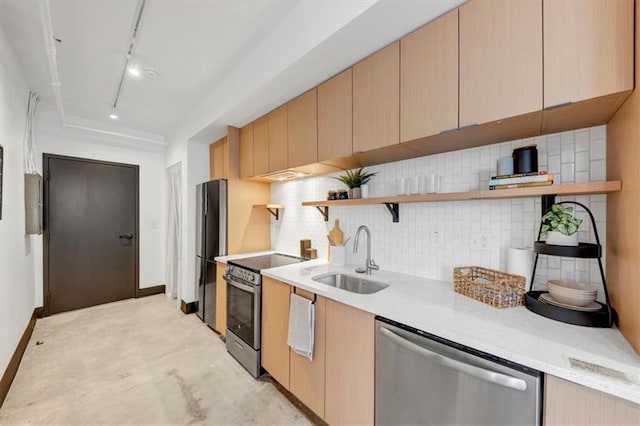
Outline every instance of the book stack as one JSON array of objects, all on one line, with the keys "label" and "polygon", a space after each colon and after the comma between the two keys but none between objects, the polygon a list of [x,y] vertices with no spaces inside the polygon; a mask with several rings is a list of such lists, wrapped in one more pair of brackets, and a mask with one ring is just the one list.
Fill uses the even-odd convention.
[{"label": "book stack", "polygon": [[543,171],[529,173],[497,176],[492,176],[489,182],[489,190],[520,188],[553,185],[553,174],[550,174],[544,171]]}]

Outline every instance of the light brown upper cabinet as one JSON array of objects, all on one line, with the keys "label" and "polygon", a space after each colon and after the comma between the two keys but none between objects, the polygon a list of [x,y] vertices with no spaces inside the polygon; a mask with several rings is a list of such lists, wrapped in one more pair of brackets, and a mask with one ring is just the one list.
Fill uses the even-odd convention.
[{"label": "light brown upper cabinet", "polygon": [[440,133],[458,127],[458,10],[456,9],[401,39],[400,46],[400,141],[404,142]]},{"label": "light brown upper cabinet", "polygon": [[544,107],[547,108],[571,102],[576,102],[633,89],[633,38],[634,24],[633,20],[634,4],[633,0],[589,0],[577,1],[555,0],[544,0]]},{"label": "light brown upper cabinet", "polygon": [[399,74],[400,70],[399,59],[399,42],[395,42],[353,66],[353,152],[364,152],[399,143]]},{"label": "light brown upper cabinet", "polygon": [[210,179],[217,179],[228,178],[228,165],[229,159],[227,138],[225,137],[210,145]]},{"label": "light brown upper cabinet", "polygon": [[459,8],[460,101],[459,114],[459,127],[463,127],[477,124],[481,124],[542,110],[542,0],[472,0]]},{"label": "light brown upper cabinet", "polygon": [[287,389],[289,389],[290,360],[289,347],[287,343],[291,286],[264,276],[262,290],[262,331],[261,364],[277,382]]},{"label": "light brown upper cabinet", "polygon": [[269,164],[269,153],[270,149],[269,142],[269,116],[264,116],[253,122],[253,175],[255,176],[265,174],[270,171]]},{"label": "light brown upper cabinet", "polygon": [[578,1],[544,0],[544,99],[543,134],[592,126],[607,123],[633,90],[634,31],[633,15],[634,7],[633,0],[590,0]]},{"label": "light brown upper cabinet", "polygon": [[317,90],[315,88],[293,100],[288,103],[288,123],[287,127],[288,131],[288,167],[295,167],[312,164],[318,161],[317,151],[318,147],[317,105]]},{"label": "light brown upper cabinet", "polygon": [[269,129],[269,172],[275,172],[288,168],[288,156],[287,113],[288,106],[286,104],[268,113]]},{"label": "light brown upper cabinet", "polygon": [[353,152],[353,112],[352,89],[352,69],[350,68],[318,86],[317,100],[318,108],[318,161],[326,161],[342,157],[350,156]]},{"label": "light brown upper cabinet", "polygon": [[249,123],[249,124],[240,129],[240,176],[242,179],[252,177],[254,174],[254,163],[253,165],[254,157],[253,123]]}]

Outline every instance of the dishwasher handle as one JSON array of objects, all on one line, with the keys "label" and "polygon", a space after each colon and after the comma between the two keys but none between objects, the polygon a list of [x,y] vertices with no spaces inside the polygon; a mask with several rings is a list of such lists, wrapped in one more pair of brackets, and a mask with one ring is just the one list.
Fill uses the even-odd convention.
[{"label": "dishwasher handle", "polygon": [[406,349],[423,356],[437,361],[442,365],[447,367],[473,376],[479,379],[493,383],[502,386],[521,391],[527,390],[527,385],[525,381],[521,379],[507,375],[495,372],[466,363],[452,359],[427,349],[408,340],[388,329],[384,327],[380,327],[380,331],[383,335]]}]

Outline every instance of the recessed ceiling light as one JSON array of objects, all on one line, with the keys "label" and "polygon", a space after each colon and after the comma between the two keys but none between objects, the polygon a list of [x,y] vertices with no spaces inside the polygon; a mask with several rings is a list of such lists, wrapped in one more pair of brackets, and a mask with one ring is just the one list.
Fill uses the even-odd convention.
[{"label": "recessed ceiling light", "polygon": [[140,69],[134,66],[130,66],[128,69],[129,74],[134,75],[132,76],[138,77],[142,74],[141,73]]},{"label": "recessed ceiling light", "polygon": [[156,69],[152,68],[144,68],[142,71],[145,77],[152,79],[154,79],[158,77],[159,76],[159,72]]}]

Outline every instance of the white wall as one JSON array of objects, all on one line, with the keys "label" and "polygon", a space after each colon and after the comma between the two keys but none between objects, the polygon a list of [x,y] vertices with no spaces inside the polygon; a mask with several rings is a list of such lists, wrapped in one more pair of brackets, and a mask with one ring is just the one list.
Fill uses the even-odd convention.
[{"label": "white wall", "polygon": [[[538,198],[400,204],[400,223],[393,223],[387,210],[382,204],[357,207],[330,207],[330,222],[325,223],[316,208],[300,206],[302,201],[326,199],[328,189],[344,188],[343,184],[326,176],[272,184],[272,202],[286,205],[279,222],[272,219],[272,249],[297,254],[300,238],[310,238],[320,257],[326,257],[328,248],[326,235],[337,217],[346,236],[353,236],[358,226],[365,223],[372,231],[372,256],[383,269],[452,282],[453,267],[477,265],[505,270],[507,247],[532,247],[539,228],[542,201]],[[486,189],[488,178],[495,173],[497,158],[509,156],[514,148],[535,143],[538,147],[540,169],[555,173],[555,183],[606,181],[606,126],[585,129],[402,161],[366,168],[379,173],[371,182],[371,197],[396,194],[395,178],[436,173],[443,176],[443,192]],[[573,278],[597,284],[601,282],[597,261],[541,256],[536,276],[537,283],[553,278]],[[575,197],[559,197],[558,201],[575,200],[587,205],[594,212],[601,241],[606,240],[606,195],[592,195]],[[486,250],[471,250],[469,246],[469,232],[482,232],[490,235],[490,247]],[[580,231],[580,241],[595,241],[590,223],[586,220]],[[347,250],[348,263],[364,263],[364,244],[356,256]],[[434,247],[432,241],[434,230],[442,236],[442,247]],[[584,213],[578,213],[579,218],[588,219]]]},{"label": "white wall", "polygon": [[29,90],[2,28],[0,26],[0,143],[4,148],[4,158],[2,206],[2,218],[0,222],[0,376],[4,373],[19,341],[27,326],[34,309],[34,285],[35,279],[34,266],[37,260],[34,254],[34,243],[41,239],[36,236],[25,236],[23,136],[28,95]]},{"label": "white wall", "polygon": [[[140,288],[165,284],[165,252],[166,208],[165,193],[164,152],[155,147],[149,148],[122,145],[122,141],[103,137],[95,138],[90,133],[80,132],[65,128],[59,122],[55,114],[44,111],[38,116],[37,137],[37,145],[39,156],[39,167],[42,167],[42,154],[46,153],[130,164],[139,166],[139,192],[140,196],[139,227],[139,260],[140,264],[139,281]],[[40,269],[36,286],[36,304],[42,306],[42,274]],[[40,256],[38,262],[42,264]],[[39,253],[41,257],[41,247]]]},{"label": "white wall", "polygon": [[195,279],[195,263],[196,259],[195,248],[195,241],[196,213],[195,209],[196,191],[196,185],[209,180],[209,145],[191,141],[172,142],[165,152],[165,169],[179,162],[182,162],[182,200],[183,204],[182,213],[181,281],[180,298],[186,302],[192,302],[197,300],[197,287]]}]

